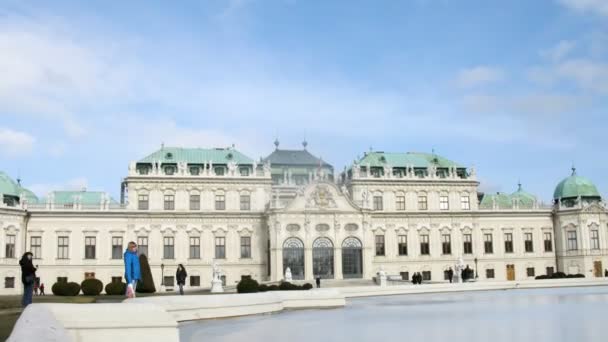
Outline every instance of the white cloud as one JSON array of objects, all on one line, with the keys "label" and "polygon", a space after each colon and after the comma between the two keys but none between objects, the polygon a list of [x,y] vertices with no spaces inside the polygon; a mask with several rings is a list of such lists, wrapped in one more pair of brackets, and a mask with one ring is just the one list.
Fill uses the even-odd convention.
[{"label": "white cloud", "polygon": [[597,62],[587,59],[576,59],[565,61],[557,66],[555,70],[556,74],[560,77],[574,82],[583,89],[593,91],[604,94],[608,94],[608,63]]},{"label": "white cloud", "polygon": [[595,13],[601,15],[608,16],[608,1],[604,0],[558,0],[561,4],[571,9],[585,13]]},{"label": "white cloud", "polygon": [[469,88],[500,81],[504,78],[504,72],[499,68],[487,66],[477,66],[475,67],[461,70],[458,75],[456,81],[459,86],[465,88]]},{"label": "white cloud", "polygon": [[576,46],[575,42],[564,40],[562,40],[552,48],[546,49],[540,51],[540,55],[545,58],[553,62],[558,62],[568,55]]},{"label": "white cloud", "polygon": [[35,143],[36,139],[32,136],[27,133],[14,130],[7,128],[0,127],[0,155],[4,155],[10,157],[16,157],[28,154],[31,152]]},{"label": "white cloud", "polygon": [[85,177],[75,177],[59,183],[39,183],[28,185],[26,185],[26,188],[32,191],[40,197],[46,197],[49,192],[54,191],[79,191],[88,188],[88,179]]}]

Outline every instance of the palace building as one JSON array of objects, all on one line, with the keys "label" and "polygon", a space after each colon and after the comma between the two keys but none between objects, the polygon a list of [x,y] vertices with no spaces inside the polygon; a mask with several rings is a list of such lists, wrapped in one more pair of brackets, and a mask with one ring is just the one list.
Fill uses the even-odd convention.
[{"label": "palace building", "polygon": [[148,256],[156,286],[174,287],[176,264],[184,264],[188,271],[187,286],[210,288],[213,262],[219,264],[225,284],[235,284],[245,274],[262,281],[279,281],[289,266],[294,279],[311,281],[317,276],[328,279],[372,279],[382,266],[389,275],[409,280],[414,272],[420,272],[426,281],[446,281],[446,272],[460,256],[476,273],[479,281],[532,279],[536,276],[555,272],[600,277],[608,266],[608,208],[593,183],[574,171],[556,186],[552,204],[545,205],[519,185],[513,193],[481,194],[475,170],[432,153],[368,152],[338,174],[330,164],[309,152],[304,141],[302,149],[283,150],[276,140],[274,152],[258,161],[241,153],[233,147],[212,149],[165,147],[129,165],[128,172],[121,185],[121,197],[118,202],[104,192],[80,191],[54,191],[40,198],[0,171],[0,243],[3,247],[0,257],[1,294],[15,294],[22,291],[18,260],[25,251],[31,251],[39,268],[38,275],[48,288],[58,280],[80,281],[93,276],[106,283],[123,279],[122,255],[129,241],[137,242],[140,252]]}]

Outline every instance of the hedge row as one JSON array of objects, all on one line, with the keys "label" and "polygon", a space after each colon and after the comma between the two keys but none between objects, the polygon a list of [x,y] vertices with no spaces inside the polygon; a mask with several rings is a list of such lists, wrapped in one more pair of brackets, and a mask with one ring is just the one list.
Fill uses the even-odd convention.
[{"label": "hedge row", "polygon": [[572,278],[584,278],[586,277],[582,274],[569,274],[567,275],[563,272],[556,272],[551,275],[540,275],[535,277],[535,279],[539,280],[546,279],[553,279]]},{"label": "hedge row", "polygon": [[313,288],[312,284],[308,283],[300,286],[289,282],[281,282],[280,285],[273,285],[259,284],[256,280],[249,278],[244,278],[238,283],[237,288],[237,293],[246,293],[265,292],[269,291],[290,290],[309,290]]}]

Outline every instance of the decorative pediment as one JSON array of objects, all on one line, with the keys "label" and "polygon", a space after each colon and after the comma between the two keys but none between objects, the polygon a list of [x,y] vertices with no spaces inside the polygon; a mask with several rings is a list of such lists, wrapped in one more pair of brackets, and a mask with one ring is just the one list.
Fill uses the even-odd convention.
[{"label": "decorative pediment", "polygon": [[310,184],[297,192],[297,196],[280,211],[291,212],[314,211],[327,211],[350,212],[359,212],[362,210],[356,205],[338,189],[336,185],[330,182],[322,181],[318,181]]},{"label": "decorative pediment", "polygon": [[464,234],[472,234],[473,229],[472,228],[468,226],[465,226],[460,229],[463,235]]},{"label": "decorative pediment", "polygon": [[241,227],[237,229],[238,234],[241,236],[250,236],[253,234],[253,230],[249,227]]}]

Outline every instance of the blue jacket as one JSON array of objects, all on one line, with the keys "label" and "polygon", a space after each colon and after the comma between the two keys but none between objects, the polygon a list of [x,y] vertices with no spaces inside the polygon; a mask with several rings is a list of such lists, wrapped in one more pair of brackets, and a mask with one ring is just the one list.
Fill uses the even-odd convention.
[{"label": "blue jacket", "polygon": [[134,281],[141,279],[141,275],[139,259],[137,252],[132,252],[127,249],[124,254],[125,270],[125,278],[128,284]]}]

